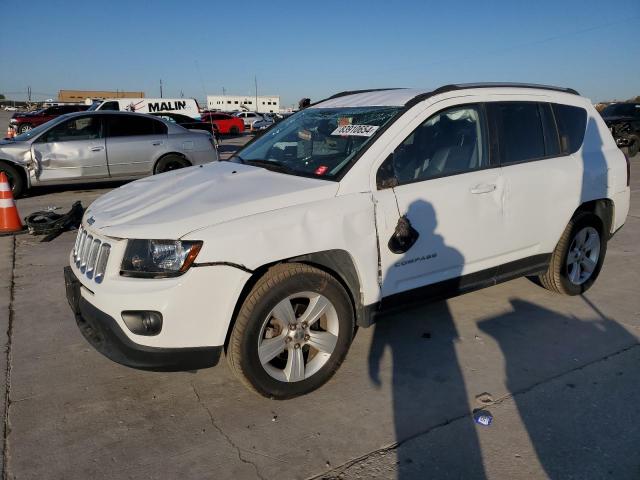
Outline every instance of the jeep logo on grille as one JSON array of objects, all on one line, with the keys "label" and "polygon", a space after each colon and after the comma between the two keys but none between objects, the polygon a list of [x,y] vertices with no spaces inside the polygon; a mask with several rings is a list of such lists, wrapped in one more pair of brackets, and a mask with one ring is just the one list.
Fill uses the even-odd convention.
[{"label": "jeep logo on grille", "polygon": [[87,219],[87,223],[90,225],[93,225],[95,222],[95,220],[93,216],[92,216]]}]

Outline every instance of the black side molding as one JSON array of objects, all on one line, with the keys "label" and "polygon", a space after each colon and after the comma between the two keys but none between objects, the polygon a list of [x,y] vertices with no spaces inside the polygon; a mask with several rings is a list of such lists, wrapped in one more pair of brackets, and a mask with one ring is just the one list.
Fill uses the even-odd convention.
[{"label": "black side molding", "polygon": [[371,326],[379,316],[424,304],[457,296],[524,276],[540,274],[546,271],[551,258],[551,254],[539,254],[499,266],[403,292],[385,297],[379,303],[363,306],[364,313],[363,318],[359,319],[358,325],[364,327]]}]

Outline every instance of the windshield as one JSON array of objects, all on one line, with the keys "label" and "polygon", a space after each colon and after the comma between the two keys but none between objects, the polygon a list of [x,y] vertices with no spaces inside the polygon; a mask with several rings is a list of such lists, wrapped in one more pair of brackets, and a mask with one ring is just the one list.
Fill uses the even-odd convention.
[{"label": "windshield", "polygon": [[603,116],[634,116],[640,114],[640,105],[629,103],[622,103],[610,105],[605,108],[602,113]]},{"label": "windshield", "polygon": [[270,129],[262,136],[236,154],[235,158],[241,162],[279,169],[285,173],[333,179],[348,165],[350,161],[372,138],[379,129],[389,122],[394,115],[399,111],[401,107],[343,107],[341,108],[308,108],[282,121]]},{"label": "windshield", "polygon": [[103,103],[99,101],[97,102],[93,102],[89,107],[87,110],[88,111],[96,111],[98,107]]}]

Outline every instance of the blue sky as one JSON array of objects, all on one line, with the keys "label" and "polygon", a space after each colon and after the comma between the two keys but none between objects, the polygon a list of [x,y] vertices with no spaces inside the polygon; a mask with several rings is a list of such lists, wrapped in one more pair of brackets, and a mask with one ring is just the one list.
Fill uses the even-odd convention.
[{"label": "blue sky", "polygon": [[[19,2],[1,1],[2,20],[0,30],[0,93],[24,92],[29,84],[39,99],[56,95],[59,89],[144,90],[147,96],[159,96],[159,78],[163,80],[165,97],[184,95],[201,99],[208,93],[253,94],[255,74],[260,94],[280,94],[283,105],[291,105],[305,95],[316,100],[341,90],[397,86],[430,88],[453,82],[512,81],[554,84],[573,87],[592,100],[623,99],[640,95],[640,1],[539,0],[535,2],[512,0],[455,2],[405,1],[237,1],[233,2],[195,1],[39,1]],[[25,98],[24,93],[9,93],[8,97]]]}]

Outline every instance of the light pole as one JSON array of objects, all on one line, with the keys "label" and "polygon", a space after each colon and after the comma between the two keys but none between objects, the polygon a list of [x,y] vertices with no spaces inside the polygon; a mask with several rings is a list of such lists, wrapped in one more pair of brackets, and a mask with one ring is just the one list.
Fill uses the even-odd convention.
[{"label": "light pole", "polygon": [[255,111],[258,112],[258,91],[257,76],[254,76],[255,90],[255,98],[256,106]]}]

